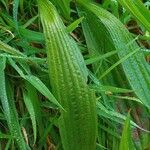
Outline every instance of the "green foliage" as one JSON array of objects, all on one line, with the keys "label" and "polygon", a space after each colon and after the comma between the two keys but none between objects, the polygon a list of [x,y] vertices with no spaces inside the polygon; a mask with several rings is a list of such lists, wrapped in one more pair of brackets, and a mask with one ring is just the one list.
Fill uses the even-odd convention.
[{"label": "green foliage", "polygon": [[129,113],[125,122],[123,130],[120,144],[119,149],[120,150],[131,150],[129,149],[133,150],[134,148],[132,146],[131,134],[130,123],[130,115]]},{"label": "green foliage", "polygon": [[49,75],[52,86],[53,93],[56,97],[65,110],[62,110],[59,122],[59,127],[63,148],[66,150],[74,149],[75,150],[88,150],[95,149],[96,141],[97,118],[96,115],[96,98],[92,90],[90,90],[86,83],[87,81],[87,77],[85,64],[76,43],[68,36],[64,26],[57,13],[53,5],[46,0],[39,0],[39,5],[40,15],[44,31],[46,42],[48,61],[49,71]]},{"label": "green foliage", "polygon": [[150,14],[149,9],[148,11],[140,0],[132,0],[134,1],[126,0],[120,0],[119,3],[120,1],[121,5],[123,5],[126,9],[132,13],[135,18],[137,18],[140,23],[144,25],[142,26],[145,26],[146,30],[148,30],[150,33],[150,25],[149,18]]},{"label": "green foliage", "polygon": [[44,150],[42,149],[75,150],[146,150],[150,149],[150,81],[150,55],[149,51],[150,47],[150,23],[149,0],[54,0],[0,0],[0,149],[11,150],[18,149],[22,150],[31,149]]}]

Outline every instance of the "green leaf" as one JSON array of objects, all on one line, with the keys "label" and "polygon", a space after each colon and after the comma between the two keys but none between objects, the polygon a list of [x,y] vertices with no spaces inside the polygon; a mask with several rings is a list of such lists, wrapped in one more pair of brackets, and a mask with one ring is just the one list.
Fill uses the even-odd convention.
[{"label": "green leaf", "polygon": [[138,103],[143,104],[140,99],[134,97],[124,96],[118,96],[110,95],[113,97],[118,99],[119,100],[123,100],[121,99],[128,100],[138,102]]},{"label": "green leaf", "polygon": [[69,33],[76,29],[82,21],[84,18],[85,17],[82,17],[76,20],[72,23],[66,28],[68,33]]},{"label": "green leaf", "polygon": [[85,63],[78,47],[74,40],[67,34],[65,25],[63,23],[54,6],[47,0],[38,0],[38,4],[40,13],[41,20],[45,37],[46,43],[48,62],[50,82],[52,87],[52,91],[58,100],[62,105],[67,112],[61,111],[61,114],[59,122],[59,129],[63,147],[66,150],[72,149],[77,150],[81,149],[84,150],[90,150],[95,149],[96,145],[97,120],[96,113],[96,105],[95,107],[96,98],[94,92],[88,87],[87,82],[87,78],[88,72]]},{"label": "green leaf", "polygon": [[130,57],[132,57],[132,55],[133,55],[140,50],[138,49],[136,50],[132,52],[131,52],[122,58],[117,62],[114,64],[109,68],[107,69],[109,70],[107,70],[101,75],[99,79],[102,79],[104,77],[111,71],[120,64],[122,63]]},{"label": "green leaf", "polygon": [[[122,122],[126,120],[126,116],[122,114],[119,114],[121,113],[114,111],[116,110],[108,110],[104,105],[99,102],[97,102],[97,114],[100,116],[102,116],[109,119],[114,122],[121,124],[125,123],[124,122]],[[150,133],[150,131],[147,130],[142,128],[143,127],[138,126],[135,122],[131,121],[131,125],[134,127],[139,128],[139,129],[148,133]]]},{"label": "green leaf", "polygon": [[94,85],[96,84],[92,85],[92,88],[96,90],[97,91],[104,92],[108,93],[106,92],[110,93],[109,92],[113,94],[114,93],[129,93],[133,92],[133,90],[121,88],[111,86],[99,85]]},{"label": "green leaf", "polygon": [[118,53],[117,49],[116,51],[112,51],[107,53],[103,55],[93,57],[93,56],[88,59],[85,60],[85,61],[87,65],[92,64],[103,59],[107,59],[106,58],[111,56],[117,53]]},{"label": "green leaf", "polygon": [[0,132],[0,139],[12,139],[14,138],[10,135],[4,134]]},{"label": "green leaf", "polygon": [[30,98],[28,94],[24,91],[23,96],[24,101],[27,109],[30,115],[30,116],[32,123],[33,130],[34,136],[34,144],[35,144],[37,136],[37,128],[36,119],[34,107]]},{"label": "green leaf", "polygon": [[123,130],[120,144],[119,149],[120,150],[134,150],[134,147],[132,145],[131,133],[130,124],[130,112],[129,112],[126,119]]},{"label": "green leaf", "polygon": [[19,27],[19,31],[22,37],[27,40],[31,42],[45,43],[44,42],[44,35],[40,32],[33,31],[28,29],[22,28],[24,27]]},{"label": "green leaf", "polygon": [[146,31],[147,29],[150,33],[150,12],[143,4],[140,0],[119,0],[120,4],[127,9],[127,10],[131,12],[134,17],[146,28]]},{"label": "green leaf", "polygon": [[56,6],[57,7],[58,7],[61,12],[61,13],[66,19],[70,19],[70,12],[71,14],[70,4],[71,0],[52,0],[52,1]]},{"label": "green leaf", "polygon": [[25,75],[25,79],[30,83],[41,93],[53,103],[60,107],[62,109],[64,109],[58,102],[51,92],[49,90],[39,78],[35,76],[31,75]]},{"label": "green leaf", "polygon": [[18,51],[14,48],[13,48],[7,44],[1,41],[0,42],[0,50],[5,51],[7,53],[8,53],[19,56],[24,56],[24,54]]},{"label": "green leaf", "polygon": [[15,24],[17,30],[18,28],[18,18],[17,20],[18,16],[18,10],[19,4],[19,0],[13,0],[13,17]]},{"label": "green leaf", "polygon": [[25,83],[26,87],[25,85],[27,93],[27,94],[33,106],[35,114],[36,122],[37,122],[38,130],[40,137],[41,138],[42,138],[44,130],[43,116],[42,118],[43,113],[42,113],[43,111],[41,109],[41,101],[39,97],[38,98],[38,94],[36,88],[28,82]]},{"label": "green leaf", "polygon": [[51,92],[49,90],[41,80],[37,77],[30,74],[29,75],[25,75],[23,72],[15,63],[10,57],[9,60],[9,61],[12,66],[19,74],[19,75],[30,83],[41,93],[53,103],[58,106],[62,109],[64,109],[58,102]]},{"label": "green leaf", "polygon": [[[89,22],[87,23],[93,26],[92,30],[96,30],[97,34],[101,35],[102,37],[106,35],[108,40],[109,38],[109,41],[105,41],[105,45],[109,44],[116,48],[117,51],[118,49],[118,56],[120,60],[119,61],[124,57],[126,57],[130,52],[130,54],[134,53],[135,50],[139,49],[139,47],[135,41],[133,41],[132,37],[131,37],[129,32],[119,20],[110,13],[102,8],[101,8],[94,4],[90,3],[88,3],[78,0],[79,4],[83,7],[84,12],[90,14],[85,16],[85,20],[87,17],[92,16],[96,18],[94,24],[93,22]],[[150,108],[150,103],[149,99],[150,95],[150,83],[149,85],[150,78],[150,70],[149,66],[146,61],[142,52],[138,52],[122,62],[122,66],[126,76],[131,86],[135,93],[142,102],[146,107]],[[106,32],[101,32],[104,31]]]},{"label": "green leaf", "polygon": [[13,94],[11,94],[12,92],[9,84],[6,84],[6,82],[4,70],[6,66],[6,59],[4,58],[0,58],[0,79],[1,83],[0,87],[1,85],[0,92],[0,98],[4,112],[6,120],[7,120],[7,123],[9,127],[11,134],[16,141],[17,144],[20,149],[25,150],[26,150],[26,144],[23,137],[21,132],[21,128],[19,124],[17,113],[17,111],[13,100],[11,96]]}]

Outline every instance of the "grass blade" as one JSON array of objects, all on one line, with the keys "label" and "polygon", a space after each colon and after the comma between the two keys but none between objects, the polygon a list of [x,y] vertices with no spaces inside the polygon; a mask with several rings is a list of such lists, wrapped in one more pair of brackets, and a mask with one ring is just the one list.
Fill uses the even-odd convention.
[{"label": "grass blade", "polygon": [[85,17],[82,17],[76,20],[72,23],[66,28],[68,33],[69,33],[76,29],[82,21],[84,18]]},{"label": "grass blade", "polygon": [[18,51],[7,44],[1,41],[0,42],[0,50],[2,50],[6,52],[7,53],[8,53],[19,56],[24,56],[24,54]]},{"label": "grass blade", "polygon": [[129,112],[125,122],[123,130],[120,144],[119,149],[120,150],[134,150],[134,148],[130,145],[132,145],[131,142],[132,142],[131,137],[130,120],[130,114]]},{"label": "grass blade", "polygon": [[[24,139],[22,135],[20,126],[18,121],[17,112],[13,101],[12,100],[10,101],[8,94],[7,96],[7,92],[9,92],[9,96],[11,93],[8,83],[7,85],[6,82],[4,70],[6,66],[5,67],[6,63],[6,59],[4,58],[0,58],[0,82],[1,80],[0,96],[1,102],[4,110],[6,119],[9,127],[10,129],[11,134],[16,141],[17,144],[20,150],[25,150],[27,149]],[[6,86],[9,90],[7,91]]]},{"label": "grass blade", "polygon": [[143,25],[146,29],[147,30],[150,32],[150,21],[149,16],[150,18],[150,13],[149,11],[143,4],[140,0],[132,0],[134,1],[128,0],[119,0],[120,4],[124,7],[129,11],[130,11],[135,18],[142,24],[143,24]]},{"label": "grass blade", "polygon": [[34,144],[35,144],[37,136],[37,128],[36,119],[34,107],[28,94],[24,91],[23,96],[24,101],[27,109],[30,115],[30,116],[32,123],[33,130],[34,136]]},{"label": "grass blade", "polygon": [[19,74],[19,75],[30,83],[41,93],[53,103],[62,109],[63,109],[62,106],[61,106],[53,95],[41,80],[37,77],[30,74],[29,75],[25,75],[21,69],[17,66],[13,60],[9,58],[10,63]]}]

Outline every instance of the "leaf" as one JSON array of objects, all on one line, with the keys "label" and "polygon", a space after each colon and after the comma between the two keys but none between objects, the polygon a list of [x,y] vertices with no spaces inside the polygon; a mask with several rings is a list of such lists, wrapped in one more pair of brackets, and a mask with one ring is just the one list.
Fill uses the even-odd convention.
[{"label": "leaf", "polygon": [[31,75],[25,75],[21,69],[17,66],[13,60],[9,58],[9,61],[12,66],[19,74],[19,75],[30,83],[41,93],[53,103],[58,106],[60,107],[58,108],[64,109],[58,102],[51,92],[49,90],[41,80],[37,77],[30,74]]},{"label": "leaf", "polygon": [[38,15],[37,15],[33,17],[26,22],[23,26],[23,28],[26,28],[32,24],[38,17]]},{"label": "leaf", "polygon": [[61,109],[65,109],[61,107],[63,106],[61,106],[53,95],[43,83],[40,79],[35,76],[31,75],[25,75],[25,79],[30,83],[39,91],[47,98],[53,103],[60,107]]},{"label": "leaf", "polygon": [[96,99],[94,92],[88,87],[87,82],[87,78],[88,72],[85,63],[78,47],[74,40],[67,34],[65,25],[63,23],[54,6],[47,0],[38,0],[38,4],[40,13],[40,16],[43,27],[46,43],[48,62],[50,83],[51,83],[53,93],[64,108],[67,112],[61,111],[61,115],[59,121],[59,129],[63,147],[66,150],[72,149],[77,150],[81,149],[84,150],[90,150],[95,149],[96,145],[97,120],[95,101]]},{"label": "leaf", "polygon": [[11,89],[8,83],[7,85],[6,82],[4,70],[6,66],[6,59],[4,58],[0,58],[0,79],[1,83],[0,87],[1,85],[0,92],[0,98],[4,112],[6,120],[7,120],[7,123],[9,127],[11,134],[16,141],[19,148],[23,150],[26,150],[26,145],[24,139],[22,135],[21,130],[18,119],[17,113],[14,102],[11,96],[11,100],[10,98],[11,94]]},{"label": "leaf", "polygon": [[0,132],[0,139],[12,139],[14,138],[10,135],[7,135]]},{"label": "leaf", "polygon": [[[97,19],[95,24],[88,22],[88,24],[92,24],[92,27],[96,30],[99,35],[104,36],[104,32],[101,31],[104,30],[107,36],[110,41],[105,41],[105,44],[110,44],[114,46],[118,50],[118,56],[120,60],[124,57],[138,49],[139,49],[139,47],[135,41],[133,43],[133,40],[129,33],[129,31],[123,26],[121,22],[110,13],[94,4],[90,3],[88,3],[78,0],[79,4],[82,6],[84,11],[96,17]],[[150,70],[149,66],[145,60],[144,56],[142,52],[139,52],[134,55],[121,63],[126,76],[131,86],[135,93],[142,102],[146,107],[150,108],[150,103],[149,99],[150,95]],[[85,16],[86,19],[89,16]]]},{"label": "leaf", "polygon": [[66,19],[70,19],[70,12],[71,14],[70,4],[71,0],[59,0],[55,1],[57,0],[52,0],[52,1],[60,10],[62,14]]},{"label": "leaf", "polygon": [[129,11],[130,11],[135,18],[142,24],[143,24],[143,25],[146,29],[147,30],[150,32],[150,18],[149,20],[150,15],[150,11],[147,9],[146,8],[140,0],[119,0],[120,4],[124,7]]},{"label": "leaf", "polygon": [[120,144],[119,149],[120,150],[134,150],[135,149],[132,145],[131,133],[130,124],[130,112],[129,112],[126,119],[123,130]]},{"label": "leaf", "polygon": [[117,100],[125,99],[123,100],[128,100],[137,102],[141,104],[143,104],[140,99],[134,97],[124,96],[118,96],[110,95],[113,97],[119,99]]},{"label": "leaf", "polygon": [[130,57],[132,57],[132,55],[133,55],[140,50],[138,49],[136,50],[132,52],[131,52],[122,58],[117,62],[114,64],[100,76],[100,80],[101,79],[104,77],[111,71],[120,64],[122,63]]},{"label": "leaf", "polygon": [[17,22],[18,18],[17,20],[18,13],[19,1],[20,0],[14,0],[13,3],[13,17],[15,24],[17,30],[18,28],[18,20]]},{"label": "leaf", "polygon": [[84,18],[85,17],[82,17],[76,20],[72,23],[66,28],[68,33],[69,33],[76,29],[82,21]]},{"label": "leaf", "polygon": [[19,30],[19,32],[23,38],[31,42],[35,42],[35,41],[39,43],[44,43],[44,35],[40,32],[33,31],[28,29],[26,29],[22,27],[20,27]]},{"label": "leaf", "polygon": [[0,42],[0,50],[2,50],[6,52],[7,53],[8,53],[19,56],[24,56],[24,54],[18,51],[14,48],[13,48],[7,44],[1,41]]},{"label": "leaf", "polygon": [[[126,120],[126,116],[123,115],[113,110],[108,110],[104,105],[99,102],[97,102],[97,114],[100,116],[102,116],[111,120],[117,123],[122,124],[123,124],[123,121]],[[139,129],[148,133],[150,133],[150,131],[147,130],[142,128],[143,127],[138,126],[135,122],[131,121],[131,125],[134,127],[139,128]]]},{"label": "leaf", "polygon": [[33,130],[34,136],[34,144],[35,144],[37,136],[37,128],[36,119],[34,107],[30,98],[28,94],[24,91],[23,96],[24,101],[27,109],[30,115],[30,116],[32,123]]},{"label": "leaf", "polygon": [[[43,116],[43,111],[41,109],[41,101],[39,97],[38,98],[38,94],[36,88],[32,86],[29,82],[27,82],[25,83],[26,87],[25,85],[27,93],[27,94],[33,106],[35,114],[36,122],[37,122],[38,130],[40,137],[41,139],[43,135],[43,133],[45,128],[44,127],[43,118],[42,114]],[[56,105],[55,106],[56,108]]]},{"label": "leaf", "polygon": [[[85,37],[88,50],[88,51],[90,55],[89,61],[93,61],[92,63],[92,67],[95,75],[98,79],[104,72],[105,71],[109,69],[111,64],[115,64],[118,59],[116,54],[117,54],[119,50],[114,47],[110,42],[110,36],[108,36],[108,33],[99,25],[99,21],[97,19],[96,15],[93,14],[88,11],[86,11],[78,5],[78,12],[80,16],[84,16],[84,21],[83,19],[82,24],[83,32]],[[120,67],[115,67],[110,73],[107,77],[106,75],[105,78],[103,78],[99,81],[103,84],[108,84],[108,83],[112,86],[118,86],[118,87],[124,84],[123,82],[124,80],[124,75],[121,67],[119,66]],[[96,60],[94,62],[94,56]],[[84,2],[87,3],[87,1]]]},{"label": "leaf", "polygon": [[129,93],[134,92],[132,90],[128,89],[120,88],[111,86],[99,85],[100,86],[93,84],[95,85],[90,86],[97,91],[103,92],[107,92],[105,93],[109,92],[113,94],[114,93]]},{"label": "leaf", "polygon": [[117,53],[118,53],[117,49],[116,51],[112,51],[107,53],[103,55],[92,57],[90,58],[85,60],[85,61],[87,65],[92,64],[100,60],[104,59],[113,55]]}]

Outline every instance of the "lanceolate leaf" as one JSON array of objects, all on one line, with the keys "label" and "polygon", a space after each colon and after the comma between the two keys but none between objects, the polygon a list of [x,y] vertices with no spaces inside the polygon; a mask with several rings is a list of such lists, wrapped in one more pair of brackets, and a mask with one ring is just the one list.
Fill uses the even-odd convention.
[{"label": "lanceolate leaf", "polygon": [[[98,21],[96,16],[90,12],[86,12],[79,8],[78,10],[79,14],[82,18],[83,14],[85,18],[83,19],[82,24],[83,31],[86,41],[89,52],[89,53],[91,57],[89,60],[94,58],[95,55],[97,57],[97,60],[92,62],[93,69],[94,73],[97,77],[98,78],[100,78],[105,71],[109,69],[111,64],[115,64],[118,59],[117,60],[117,55],[114,54],[118,53],[118,48],[117,51],[111,42],[110,43],[110,38],[108,33],[101,27]],[[100,81],[104,84],[108,84],[108,83],[113,86],[122,86],[123,84],[122,79],[124,79],[124,76],[121,70],[123,69],[121,67],[117,68],[115,67],[109,74],[109,76],[106,76]],[[114,56],[110,57],[112,53],[113,55]],[[109,58],[107,57],[104,56],[109,56]],[[98,59],[99,58],[104,58],[102,59]],[[98,32],[97,30],[98,27]]]},{"label": "lanceolate leaf", "polygon": [[39,4],[39,9],[45,37],[47,50],[49,70],[49,75],[53,92],[56,97],[60,103],[66,111],[61,110],[61,115],[59,123],[60,134],[64,150],[94,150],[96,145],[96,131],[97,127],[96,118],[96,100],[95,96],[93,92],[86,83],[87,81],[87,72],[85,64],[81,54],[77,45],[69,36],[66,32],[65,27],[57,13],[53,5],[47,0],[38,0]]},{"label": "lanceolate leaf", "polygon": [[[103,35],[104,34],[100,31],[103,30],[108,34],[110,41],[105,41],[107,42],[105,43],[110,42],[118,51],[119,49],[118,53],[119,59],[121,59],[130,53],[134,51],[140,47],[135,43],[137,42],[132,42],[132,44],[128,44],[132,41],[132,38],[129,33],[128,31],[117,18],[107,11],[101,8],[94,4],[90,3],[88,3],[78,0],[78,1],[83,8],[84,11],[89,14],[94,15],[97,17],[97,31],[102,37]],[[150,95],[150,70],[149,66],[145,60],[142,52],[137,53],[126,60],[122,62],[122,65],[127,78],[130,84],[136,95],[137,95],[144,105],[150,108],[150,103],[149,99]],[[89,15],[85,17],[85,18],[90,16]]]}]

